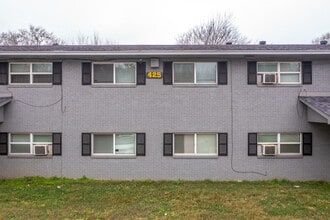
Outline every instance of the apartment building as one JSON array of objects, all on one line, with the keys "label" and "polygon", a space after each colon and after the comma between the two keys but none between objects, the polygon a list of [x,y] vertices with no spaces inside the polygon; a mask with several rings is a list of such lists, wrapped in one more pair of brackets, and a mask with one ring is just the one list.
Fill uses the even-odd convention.
[{"label": "apartment building", "polygon": [[148,45],[68,46],[64,45],[42,46],[0,46],[0,178],[8,178],[28,176],[53,176],[75,178],[86,177],[100,179],[204,180],[260,180],[269,179],[310,180],[330,180],[330,46],[324,41],[319,45],[222,45],[218,46],[202,45]]}]

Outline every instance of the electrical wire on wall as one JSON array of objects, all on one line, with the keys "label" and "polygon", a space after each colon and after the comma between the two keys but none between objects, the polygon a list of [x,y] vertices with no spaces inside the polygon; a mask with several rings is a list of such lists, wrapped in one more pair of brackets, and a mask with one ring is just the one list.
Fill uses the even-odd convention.
[{"label": "electrical wire on wall", "polygon": [[61,94],[59,99],[52,103],[44,105],[39,105],[31,104],[19,99],[17,99],[13,96],[13,92],[8,89],[10,88],[7,88],[7,91],[9,91],[13,98],[13,102],[17,102],[31,107],[38,108],[47,108],[55,105],[61,102],[61,112],[65,114],[66,108],[63,104],[63,88],[61,84]]},{"label": "electrical wire on wall", "polygon": [[[57,105],[59,102],[61,106],[61,111],[62,115],[61,120],[61,133],[63,130],[63,115],[66,111],[66,106],[64,106],[63,99],[63,87],[64,86],[60,85],[60,98],[58,99],[54,102],[48,104],[40,105],[31,104],[19,99],[15,99],[15,98],[12,91],[7,87],[7,91],[10,93],[13,98],[13,103],[17,102],[18,103],[29,106],[33,108],[48,108]],[[64,179],[63,178],[63,159],[61,156],[60,163],[61,163],[60,168],[60,178]],[[63,187],[63,183],[62,181],[62,185]]]},{"label": "electrical wire on wall", "polygon": [[267,171],[264,173],[263,173],[256,171],[242,171],[235,168],[234,167],[234,117],[233,98],[233,78],[232,65],[231,61],[228,61],[230,65],[230,87],[231,97],[230,96],[231,103],[231,167],[232,171],[236,173],[247,174],[255,174],[263,176],[267,176]]}]

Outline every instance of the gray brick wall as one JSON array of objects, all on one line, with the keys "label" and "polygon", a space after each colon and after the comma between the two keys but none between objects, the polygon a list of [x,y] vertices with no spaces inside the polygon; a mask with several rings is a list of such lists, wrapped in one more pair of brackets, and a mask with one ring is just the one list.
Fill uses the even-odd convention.
[{"label": "gray brick wall", "polygon": [[[203,179],[222,180],[231,180],[246,179],[251,180],[281,178],[293,180],[330,180],[330,159],[330,125],[312,124],[307,122],[306,107],[297,101],[299,92],[304,90],[311,91],[330,91],[330,63],[325,60],[313,60],[313,85],[308,85],[279,87],[247,85],[246,59],[229,59],[229,85],[206,87],[183,87],[163,85],[161,79],[147,79],[146,85],[129,88],[98,88],[81,85],[81,61],[63,60],[63,112],[60,104],[45,108],[30,107],[14,100],[20,100],[35,105],[43,105],[55,102],[61,97],[61,86],[22,88],[7,86],[0,86],[0,92],[12,92],[14,101],[5,107],[5,120],[0,126],[0,131],[13,132],[62,132],[62,155],[48,159],[31,159],[0,157],[0,178],[28,176],[62,176],[74,178],[87,177],[101,179],[178,179],[199,180]],[[314,146],[312,155],[297,159],[262,159],[247,156],[247,132],[270,132],[313,132]],[[163,156],[163,136],[164,132],[228,132],[229,155],[212,159],[178,159]],[[81,156],[81,132],[146,132],[146,156],[132,159],[98,159]],[[244,172],[249,171],[267,173],[267,176]],[[231,167],[232,163],[235,170],[241,172],[234,172]],[[147,71],[151,70],[148,60]],[[176,62],[184,59],[171,59]],[[286,60],[283,58],[275,60]]]}]

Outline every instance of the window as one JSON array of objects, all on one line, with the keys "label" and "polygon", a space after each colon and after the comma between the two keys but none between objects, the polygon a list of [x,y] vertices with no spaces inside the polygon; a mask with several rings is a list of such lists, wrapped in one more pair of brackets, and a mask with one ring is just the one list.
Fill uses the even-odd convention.
[{"label": "window", "polygon": [[10,63],[9,78],[10,84],[51,84],[52,82],[52,63]]},{"label": "window", "polygon": [[39,134],[25,133],[11,133],[13,134],[9,134],[9,150],[10,154],[17,155],[34,155],[35,151],[34,147],[37,146],[41,146],[41,145],[46,147],[46,154],[51,153],[52,137],[52,135],[47,133],[48,134],[37,133]]},{"label": "window", "polygon": [[174,80],[174,84],[217,84],[217,63],[186,63],[182,63],[176,62],[178,63],[174,63],[173,68]]},{"label": "window", "polygon": [[265,155],[302,155],[301,134],[299,133],[259,133],[258,136],[258,143],[262,148],[262,154]]},{"label": "window", "polygon": [[93,63],[93,75],[92,73],[93,79],[92,78],[93,84],[135,84],[136,82],[136,63]]},{"label": "window", "polygon": [[195,134],[174,134],[174,154],[177,155],[217,155],[217,134],[199,134],[193,133]]},{"label": "window", "polygon": [[301,63],[299,62],[258,62],[257,65],[257,72],[258,84],[300,84],[301,82]]},{"label": "window", "polygon": [[92,151],[93,155],[135,155],[136,143],[135,138],[136,140],[135,134],[93,134],[92,137]]}]

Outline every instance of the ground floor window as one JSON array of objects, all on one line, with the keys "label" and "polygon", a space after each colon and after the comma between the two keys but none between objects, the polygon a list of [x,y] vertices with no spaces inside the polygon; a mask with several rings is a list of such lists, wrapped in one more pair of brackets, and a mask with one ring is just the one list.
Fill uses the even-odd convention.
[{"label": "ground floor window", "polygon": [[52,138],[52,134],[48,133],[10,133],[9,136],[9,150],[10,154],[15,155],[46,155],[51,153]]},{"label": "ground floor window", "polygon": [[302,155],[302,138],[300,133],[258,133],[258,144],[261,148],[262,155],[268,156],[277,155]]},{"label": "ground floor window", "polygon": [[132,133],[115,133],[111,134],[107,133],[96,133],[92,135],[92,151],[93,155],[134,155],[137,153],[135,152],[136,146],[136,135]]},{"label": "ground floor window", "polygon": [[174,134],[174,151],[173,151],[175,155],[217,155],[217,134],[212,134],[193,133],[189,134]]}]

